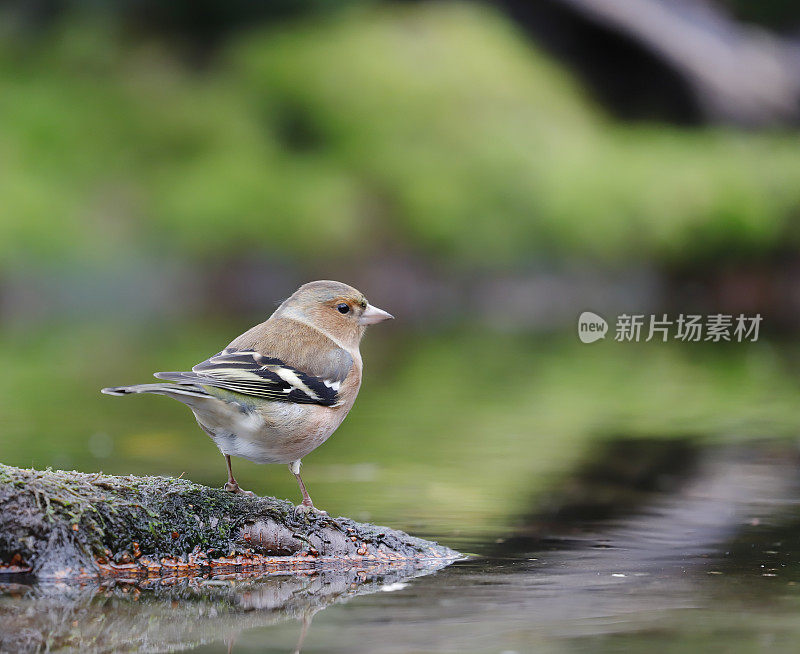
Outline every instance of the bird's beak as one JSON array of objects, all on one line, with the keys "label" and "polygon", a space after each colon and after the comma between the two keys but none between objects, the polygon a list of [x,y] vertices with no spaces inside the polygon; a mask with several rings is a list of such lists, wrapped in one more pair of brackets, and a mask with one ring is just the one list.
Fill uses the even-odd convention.
[{"label": "bird's beak", "polygon": [[366,325],[374,324],[388,319],[392,319],[395,317],[387,312],[381,309],[368,304],[366,308],[359,319],[359,324]]}]

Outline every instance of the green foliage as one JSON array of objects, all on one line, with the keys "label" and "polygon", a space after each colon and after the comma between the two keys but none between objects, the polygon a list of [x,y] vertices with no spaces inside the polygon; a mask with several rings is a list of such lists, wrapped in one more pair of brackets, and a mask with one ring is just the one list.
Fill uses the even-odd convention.
[{"label": "green foliage", "polygon": [[203,260],[243,252],[302,257],[349,257],[386,242],[457,264],[501,265],[541,257],[585,257],[605,262],[753,255],[798,242],[791,225],[800,205],[800,138],[796,135],[618,125],[603,117],[564,72],[485,6],[448,4],[355,8],[238,38],[204,71],[191,70],[161,43],[127,40],[108,26],[77,20],[34,43],[0,41],[0,266],[57,258],[105,262],[145,252]]}]

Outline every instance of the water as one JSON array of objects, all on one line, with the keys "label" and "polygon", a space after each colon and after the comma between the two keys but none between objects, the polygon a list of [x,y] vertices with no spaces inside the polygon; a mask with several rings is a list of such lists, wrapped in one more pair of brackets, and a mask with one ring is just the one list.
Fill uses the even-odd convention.
[{"label": "water", "polygon": [[[793,346],[766,343],[746,348],[680,348],[607,344],[586,347],[569,340],[463,334],[379,340],[366,353],[367,381],[354,413],[333,440],[306,460],[305,476],[316,502],[331,512],[401,528],[460,550],[469,556],[444,568],[343,569],[245,578],[176,579],[131,583],[37,585],[24,577],[0,580],[0,642],[2,651],[104,651],[293,652],[302,638],[302,652],[518,652],[700,650],[731,651],[794,650],[800,631],[800,462]],[[88,342],[103,350],[94,332],[19,335],[0,343],[0,357],[14,384],[0,390],[4,426],[0,446],[4,462],[20,465],[70,465],[86,471],[185,474],[198,481],[219,485],[225,471],[220,457],[193,426],[184,409],[159,398],[118,400],[97,395],[99,386],[145,379],[148,371],[186,365],[191,354],[223,339],[207,331],[185,332],[181,341],[155,341],[146,334],[124,334],[123,346],[85,361]],[[291,498],[297,493],[285,469],[237,463],[243,486]],[[41,378],[51,380],[49,402],[42,404]]]},{"label": "water", "polygon": [[685,440],[658,442],[624,439],[604,443],[593,460],[575,474],[538,510],[493,540],[443,540],[476,553],[443,569],[349,569],[273,575],[257,578],[235,577],[77,585],[29,585],[22,578],[4,583],[1,607],[4,652],[46,648],[89,651],[192,649],[199,651],[292,652],[302,635],[304,652],[509,652],[582,650],[598,651],[643,650],[668,642],[675,650],[712,643],[726,651],[794,647],[800,628],[795,618],[800,600],[800,452],[784,443],[697,447]]}]

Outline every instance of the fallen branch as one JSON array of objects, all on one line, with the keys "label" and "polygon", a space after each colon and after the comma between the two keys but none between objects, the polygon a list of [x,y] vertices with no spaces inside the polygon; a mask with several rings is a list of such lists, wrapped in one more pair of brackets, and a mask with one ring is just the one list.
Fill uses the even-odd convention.
[{"label": "fallen branch", "polygon": [[296,514],[292,503],[268,497],[252,498],[192,483],[182,478],[119,476],[61,471],[21,469],[0,464],[0,573],[32,573],[41,578],[194,574],[263,569],[271,567],[310,568],[322,565],[363,564],[452,559],[459,557],[457,552],[393,529],[325,516]]}]

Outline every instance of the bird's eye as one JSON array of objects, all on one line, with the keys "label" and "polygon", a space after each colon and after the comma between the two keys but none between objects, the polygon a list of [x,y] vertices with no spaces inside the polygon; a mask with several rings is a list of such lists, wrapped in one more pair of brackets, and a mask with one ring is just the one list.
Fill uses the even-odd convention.
[{"label": "bird's eye", "polygon": [[339,303],[336,308],[342,314],[347,314],[350,310],[350,308],[348,304],[344,303]]}]

